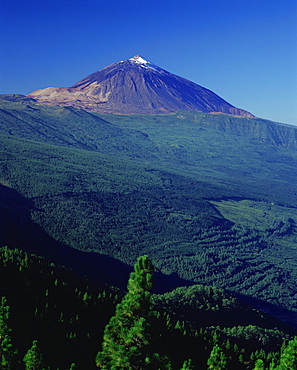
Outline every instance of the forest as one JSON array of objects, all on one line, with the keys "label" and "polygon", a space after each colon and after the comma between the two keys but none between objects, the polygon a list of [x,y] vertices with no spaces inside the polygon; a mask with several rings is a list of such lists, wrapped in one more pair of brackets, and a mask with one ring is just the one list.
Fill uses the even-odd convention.
[{"label": "forest", "polygon": [[273,318],[262,314],[223,290],[214,287],[201,285],[180,288],[164,294],[151,293],[154,284],[158,283],[154,273],[154,266],[147,256],[139,257],[128,281],[126,293],[92,280],[87,280],[74,272],[48,262],[43,258],[19,250],[2,247],[0,256],[1,270],[1,279],[8,283],[1,285],[0,326],[1,340],[0,349],[2,370],[33,369],[119,369],[290,369],[295,369],[297,364],[297,337],[284,326],[284,331],[272,327],[278,323]]},{"label": "forest", "polygon": [[183,112],[166,115],[137,115],[129,116],[93,114],[70,107],[53,107],[38,105],[30,98],[15,96],[0,96],[0,244],[2,256],[1,280],[10,282],[1,288],[3,327],[18,353],[14,358],[22,370],[25,365],[23,358],[30,348],[39,348],[44,359],[44,367],[61,370],[94,368],[96,355],[100,350],[106,326],[125,296],[127,282],[133,266],[140,256],[148,256],[154,267],[155,283],[150,298],[150,314],[162,330],[159,338],[167,351],[159,355],[174,369],[189,368],[208,369],[211,353],[222,356],[227,369],[280,368],[283,354],[295,345],[297,306],[296,282],[297,278],[297,194],[296,189],[297,131],[295,127],[255,118],[242,118],[225,115]]}]

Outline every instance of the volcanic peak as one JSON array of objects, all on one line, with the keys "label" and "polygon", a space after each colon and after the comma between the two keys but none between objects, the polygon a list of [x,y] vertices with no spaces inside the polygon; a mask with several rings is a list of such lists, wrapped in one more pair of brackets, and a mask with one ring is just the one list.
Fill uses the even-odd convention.
[{"label": "volcanic peak", "polygon": [[101,113],[122,114],[164,114],[183,110],[210,113],[221,113],[249,117],[254,117],[251,113],[235,107],[211,91],[190,81],[169,72],[148,61],[138,54],[130,59],[114,63],[86,77],[70,87],[66,88],[58,87],[52,87],[38,90],[28,95],[28,97],[36,99],[39,103],[52,105],[71,106],[89,111],[93,111]]}]

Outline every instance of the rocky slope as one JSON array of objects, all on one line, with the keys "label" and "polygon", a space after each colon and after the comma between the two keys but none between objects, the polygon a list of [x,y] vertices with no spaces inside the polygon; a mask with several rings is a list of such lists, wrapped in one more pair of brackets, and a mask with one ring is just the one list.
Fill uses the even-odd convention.
[{"label": "rocky slope", "polygon": [[181,77],[175,75],[147,61],[137,54],[132,58],[112,64],[101,70],[90,75],[68,88],[58,87],[50,87],[32,92],[28,96],[43,104],[71,106],[94,112],[121,114],[155,114],[170,113],[181,110],[193,111],[210,113],[215,112],[247,117],[254,117],[251,113],[233,106],[211,91]]}]

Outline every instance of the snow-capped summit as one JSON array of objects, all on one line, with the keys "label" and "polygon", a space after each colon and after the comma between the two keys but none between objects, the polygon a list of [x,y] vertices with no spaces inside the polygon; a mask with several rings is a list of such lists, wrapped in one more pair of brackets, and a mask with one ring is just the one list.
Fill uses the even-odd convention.
[{"label": "snow-capped summit", "polygon": [[139,55],[135,55],[135,56],[129,59],[128,61],[130,61],[139,65],[142,67],[146,68],[150,68],[160,72],[164,71],[161,68],[154,64],[148,61],[141,56]]},{"label": "snow-capped summit", "polygon": [[72,106],[90,111],[105,113],[128,114],[154,114],[169,113],[181,110],[185,110],[201,112],[217,112],[234,115],[253,117],[250,113],[233,106],[211,91],[183,78],[169,72],[148,61],[138,54],[129,59],[114,63],[90,75],[68,88],[54,87],[38,90],[28,95],[43,104]]},{"label": "snow-capped summit", "polygon": [[135,55],[135,56],[129,59],[130,60],[135,62],[139,64],[145,64],[149,63],[152,64],[149,61],[145,60],[142,56],[138,55]]}]

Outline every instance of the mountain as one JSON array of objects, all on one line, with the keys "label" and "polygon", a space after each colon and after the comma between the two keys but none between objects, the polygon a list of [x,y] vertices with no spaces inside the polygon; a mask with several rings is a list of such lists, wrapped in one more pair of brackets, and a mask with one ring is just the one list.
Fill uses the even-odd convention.
[{"label": "mountain", "polygon": [[58,87],[50,87],[32,92],[27,96],[35,99],[38,103],[54,105],[71,106],[93,112],[121,114],[164,114],[184,110],[209,113],[213,112],[246,117],[254,117],[251,113],[235,107],[221,98],[217,94],[186,79],[173,74],[144,59],[140,55],[136,55],[132,58],[112,64],[90,75],[68,88]]}]

